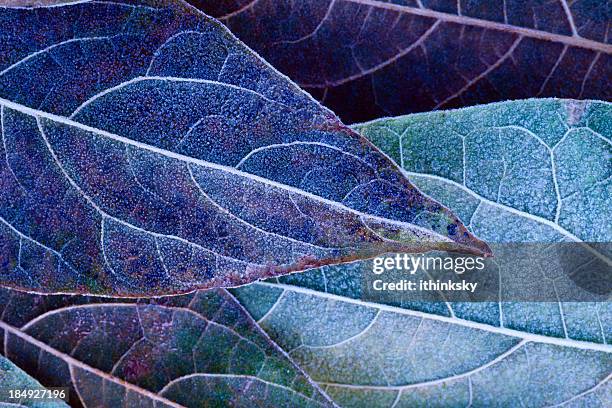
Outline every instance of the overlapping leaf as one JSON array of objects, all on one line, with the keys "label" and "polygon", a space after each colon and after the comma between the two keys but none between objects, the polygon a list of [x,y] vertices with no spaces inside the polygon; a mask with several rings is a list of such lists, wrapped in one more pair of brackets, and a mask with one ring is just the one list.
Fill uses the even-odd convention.
[{"label": "overlapping leaf", "polygon": [[[493,406],[551,406],[602,407],[609,406],[612,366],[612,304],[587,302],[414,303],[395,305],[378,304],[361,300],[363,274],[372,274],[372,263],[360,262],[278,279],[280,283],[260,283],[237,289],[238,297],[265,330],[340,404],[350,406]],[[507,242],[607,241],[611,240],[610,173],[612,107],[607,103],[548,100],[533,100],[490,105],[456,111],[415,115],[360,125],[356,128],[399,162],[419,187],[456,211],[471,229],[493,244]],[[534,280],[535,286],[546,291],[548,283]]]},{"label": "overlapping leaf", "polygon": [[609,1],[519,0],[494,1],[478,0],[441,1],[437,0],[262,0],[228,1],[188,0],[193,4],[224,22],[238,37],[266,58],[269,62],[318,98],[348,123],[401,114],[539,96],[611,100],[612,95],[608,79],[612,76],[611,9]]},{"label": "overlapping leaf", "polygon": [[[394,120],[377,121],[358,128],[405,168],[422,190],[449,206],[475,231],[484,236],[492,245],[503,249],[506,242],[608,242],[610,238],[610,167],[609,163],[610,107],[608,103],[577,103],[573,101],[535,100],[494,105],[457,111],[408,116]],[[493,325],[562,337],[605,343],[612,337],[609,304],[573,303],[526,303],[518,306],[502,301],[514,299],[512,295],[500,299],[501,303],[446,304],[442,303],[410,303],[405,306],[445,316],[453,316]],[[337,268],[333,267],[284,278],[282,282],[353,298],[362,298],[362,277],[372,271],[372,262],[359,262]],[[543,281],[541,271],[535,267],[525,269],[519,279],[511,276],[516,270],[508,269],[508,282],[538,291],[550,290],[553,286]],[[558,202],[553,175],[562,194]],[[461,153],[464,140],[469,148],[465,156]],[[503,178],[503,160],[505,156],[507,172]],[[553,171],[552,149],[559,140],[555,150]],[[496,180],[498,184],[491,190],[491,182]],[[468,182],[467,187],[463,182],[464,173]]]},{"label": "overlapping leaf", "polygon": [[232,406],[319,407],[333,405],[327,398],[252,321],[231,295],[221,289],[145,302],[118,302],[107,299],[78,296],[40,296],[1,289],[0,294],[1,331],[4,340],[3,354],[48,386],[69,387],[71,407],[171,407]]},{"label": "overlapping leaf", "polygon": [[[472,231],[481,234],[500,248],[504,242],[611,242],[612,209],[610,205],[612,168],[610,164],[612,109],[610,103],[546,100],[533,100],[522,102],[504,103],[449,113],[415,115],[393,121],[374,122],[359,129],[398,161],[422,190],[449,206],[467,223]],[[455,305],[454,311],[458,316],[513,328],[604,343],[609,342],[612,335],[609,303],[523,304],[519,306],[503,303],[498,306],[476,310]],[[531,276],[537,290],[547,290],[539,270],[534,267]],[[459,146],[462,153],[453,153],[445,144]],[[426,145],[435,149],[422,149]],[[609,260],[611,254],[603,253]]]},{"label": "overlapping leaf", "polygon": [[238,285],[262,278],[323,265],[370,257],[389,251],[415,251],[441,247],[487,254],[487,245],[474,238],[450,212],[416,190],[388,158],[255,55],[216,22],[181,1],[95,1],[34,8],[0,8],[0,99],[2,126],[0,156],[0,284],[41,292],[98,293],[126,296],[177,293],[199,288]]}]

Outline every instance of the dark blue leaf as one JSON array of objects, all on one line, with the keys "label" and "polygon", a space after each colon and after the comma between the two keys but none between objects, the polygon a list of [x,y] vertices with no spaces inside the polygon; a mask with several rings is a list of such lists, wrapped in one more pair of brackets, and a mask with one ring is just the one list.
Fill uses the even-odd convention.
[{"label": "dark blue leaf", "polygon": [[538,0],[457,0],[188,0],[191,4],[220,19],[243,41],[262,55],[274,66],[318,98],[348,123],[363,121],[379,117],[540,96],[611,100],[612,94],[609,79],[612,75],[612,50],[610,28],[612,8],[607,0],[560,1]]},{"label": "dark blue leaf", "polygon": [[158,295],[211,287],[240,285],[254,280],[325,265],[372,257],[385,252],[408,252],[441,248],[487,254],[488,246],[471,235],[454,215],[411,185],[395,164],[363,137],[355,133],[232,36],[223,26],[180,1],[96,1],[35,8],[0,8],[0,99],[2,126],[0,154],[0,284],[38,292],[93,293],[126,296]]}]

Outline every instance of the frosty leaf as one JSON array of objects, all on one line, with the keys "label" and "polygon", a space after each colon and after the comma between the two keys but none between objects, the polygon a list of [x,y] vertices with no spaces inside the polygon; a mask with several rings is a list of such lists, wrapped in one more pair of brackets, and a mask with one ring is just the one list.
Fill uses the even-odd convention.
[{"label": "frosty leaf", "polygon": [[[445,407],[505,405],[603,407],[610,404],[610,374],[612,370],[612,302],[529,302],[469,303],[419,302],[398,306],[361,301],[362,275],[373,272],[371,262],[358,262],[347,265],[325,268],[235,290],[240,300],[268,333],[341,405],[383,407],[434,405]],[[489,105],[456,111],[414,115],[377,121],[355,127],[401,164],[420,188],[454,210],[474,230],[494,245],[505,242],[610,241],[610,204],[610,103],[559,100],[533,100]],[[492,184],[505,156],[507,172]],[[562,199],[558,202],[553,173]],[[468,150],[462,155],[463,141]]]},{"label": "frosty leaf", "polygon": [[271,337],[341,406],[386,407],[438,406],[443,407],[470,406],[518,406],[529,401],[529,406],[540,407],[572,402],[577,406],[606,407],[608,403],[612,368],[612,347],[608,345],[557,338],[491,326],[454,317],[444,317],[401,308],[374,304],[288,285],[257,283],[237,290],[241,300]]},{"label": "frosty leaf", "polygon": [[452,213],[416,190],[391,160],[240,43],[220,24],[180,1],[95,1],[34,8],[0,8],[0,109],[2,125],[0,155],[0,284],[45,293],[84,293],[138,296],[180,293],[199,288],[239,285],[263,278],[324,265],[371,257],[389,251],[409,252],[441,248],[488,254],[488,246],[468,233]]},{"label": "frosty leaf", "polygon": [[73,407],[120,407],[201,407],[204,403],[219,406],[250,407],[255,405],[282,407],[321,407],[333,405],[327,398],[252,321],[231,295],[221,289],[150,301],[117,301],[79,296],[42,296],[0,289],[0,331],[4,339],[3,354],[47,386],[70,387],[70,402]]},{"label": "frosty leaf", "polygon": [[529,1],[444,0],[246,0],[242,1],[188,0],[194,5],[224,22],[239,38],[349,123],[386,116],[540,96],[610,100],[612,96],[609,79],[612,74],[612,50],[610,30],[610,5],[608,1],[533,0]]},{"label": "frosty leaf", "polygon": [[4,357],[0,356],[0,407],[6,408],[15,407],[42,408],[60,408],[69,407],[62,401],[45,398],[38,400],[32,399],[10,398],[9,390],[17,391],[38,390],[42,391],[46,389],[40,385],[40,383],[30,377],[20,369]]}]

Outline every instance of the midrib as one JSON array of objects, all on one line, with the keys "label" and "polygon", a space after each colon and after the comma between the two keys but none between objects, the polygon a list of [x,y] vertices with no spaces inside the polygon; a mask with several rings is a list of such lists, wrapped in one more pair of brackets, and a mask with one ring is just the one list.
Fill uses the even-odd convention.
[{"label": "midrib", "polygon": [[392,225],[412,231],[417,231],[437,240],[436,242],[453,242],[448,238],[438,233],[410,223],[389,219],[355,210],[339,202],[331,200],[304,190],[250,173],[229,166],[187,156],[109,132],[83,124],[68,118],[25,106],[0,97],[0,104],[8,108],[36,118],[43,118],[48,120],[77,128],[89,133],[112,140],[173,159],[211,169],[217,170],[244,178],[308,198],[342,212],[347,212],[366,219]]},{"label": "midrib", "polygon": [[373,308],[399,314],[423,318],[490,332],[513,337],[536,343],[541,343],[573,348],[577,349],[597,351],[612,353],[612,345],[597,343],[566,338],[560,338],[537,334],[476,322],[455,317],[450,317],[427,313],[415,310],[405,309],[399,307],[371,302],[339,295],[322,292],[302,287],[287,284],[264,282],[258,282],[257,284],[276,288],[335,301],[353,304],[366,307]]},{"label": "midrib", "polygon": [[433,18],[440,21],[449,22],[516,34],[520,36],[555,42],[608,54],[612,53],[612,45],[606,44],[576,36],[570,36],[552,33],[540,30],[530,28],[515,26],[509,24],[480,19],[472,17],[450,14],[429,9],[385,3],[375,0],[342,0],[347,2],[371,6],[383,9],[387,9],[425,17]]}]

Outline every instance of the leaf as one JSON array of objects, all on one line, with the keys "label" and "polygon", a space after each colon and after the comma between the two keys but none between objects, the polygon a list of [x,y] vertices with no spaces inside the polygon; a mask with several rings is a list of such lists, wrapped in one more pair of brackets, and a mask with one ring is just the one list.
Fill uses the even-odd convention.
[{"label": "leaf", "polygon": [[[609,405],[612,367],[612,302],[502,302],[498,303],[420,302],[398,305],[375,303],[362,300],[362,278],[373,271],[369,261],[325,268],[232,290],[259,324],[339,405],[376,407],[405,406],[548,406],[604,407]],[[502,242],[610,241],[610,176],[611,103],[562,100],[529,100],[387,119],[355,127],[403,166],[417,186],[455,211],[471,229],[489,241],[497,258],[496,244]],[[502,156],[508,160],[499,198],[488,176],[497,172]],[[544,188],[554,172],[562,200],[558,215],[555,189]],[[547,160],[537,161],[545,144],[551,150]],[[466,142],[465,160],[460,147]]]},{"label": "leaf", "polygon": [[[363,133],[398,162],[402,162],[400,150],[403,154],[403,167],[422,190],[450,207],[468,224],[469,228],[485,237],[495,249],[504,249],[506,242],[578,242],[592,243],[610,241],[610,231],[605,229],[612,217],[607,201],[610,169],[605,163],[609,154],[610,124],[610,103],[545,100],[533,100],[489,105],[456,111],[414,115],[357,126]],[[604,343],[612,338],[612,322],[605,316],[610,312],[609,303],[556,303],[540,304],[528,302],[517,305],[510,303],[476,303],[414,302],[403,306],[422,311],[535,333]],[[345,266],[324,268],[308,273],[281,278],[281,282],[361,300],[363,277],[372,272],[372,262],[358,262]],[[508,157],[505,189],[493,188],[495,195],[487,198],[485,189],[489,174],[497,174],[501,162],[499,140],[507,140]],[[565,206],[560,207],[558,223],[554,222],[557,212],[556,192],[552,180],[552,164],[550,157],[538,138],[551,144],[564,138],[555,150],[558,187],[563,191]],[[510,284],[524,283],[536,290],[549,290],[550,286],[542,283],[540,269],[524,271],[520,279],[512,277],[512,269],[508,270]],[[462,136],[472,148],[471,155],[466,155],[466,179],[475,178],[466,188],[463,184]],[[576,191],[574,182],[582,178],[584,185]],[[500,254],[496,251],[495,261],[500,261]],[[505,193],[496,198],[498,189]],[[544,162],[533,161],[543,157]]]},{"label": "leaf", "polygon": [[321,392],[253,322],[231,295],[221,289],[147,301],[119,300],[79,296],[41,296],[0,289],[1,332],[4,337],[4,354],[47,386],[70,387],[71,406],[138,407],[264,406],[287,407],[301,406],[314,407],[330,406],[331,402]]},{"label": "leaf", "polygon": [[385,0],[225,1],[189,0],[194,5],[224,22],[239,38],[340,116],[347,124],[380,117],[465,106],[505,100],[548,96],[610,100],[612,96],[608,81],[612,73],[610,35],[610,10],[608,1],[483,1]]},{"label": "leaf", "polygon": [[147,296],[187,292],[195,289],[239,285],[259,279],[324,265],[371,257],[390,251],[415,251],[442,248],[488,254],[488,247],[469,233],[448,210],[418,192],[387,157],[241,44],[220,24],[180,1],[148,1],[135,2],[81,2],[39,8],[0,8],[0,100],[2,120],[0,218],[0,284],[43,293],[84,293],[120,296]]},{"label": "leaf", "polygon": [[[532,100],[521,102],[510,102],[446,113],[414,115],[360,127],[360,131],[398,161],[421,190],[444,203],[466,221],[471,231],[480,234],[497,248],[508,242],[610,242],[612,235],[608,226],[612,223],[612,210],[609,205],[611,168],[608,161],[611,153],[611,104],[602,102],[581,102],[569,100]],[[560,304],[501,304],[488,312],[454,308],[457,316],[539,333],[605,343],[612,338],[612,322],[605,316],[612,312],[608,304],[568,303]],[[465,146],[465,156],[446,147],[452,145]],[[532,274],[536,283],[540,273],[535,269]],[[506,175],[502,170],[505,161]],[[430,150],[421,149],[426,144]],[[544,285],[536,285],[541,291]]]},{"label": "leaf", "polygon": [[20,407],[43,408],[58,408],[69,407],[65,403],[59,400],[54,400],[44,399],[39,401],[31,400],[9,399],[8,390],[45,390],[39,383],[30,377],[20,369],[4,357],[0,356],[0,389],[3,394],[0,394],[0,407]]}]

